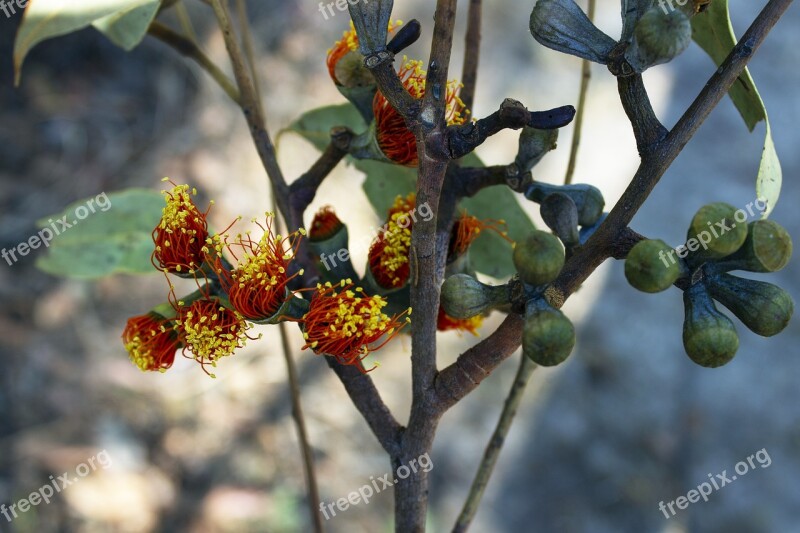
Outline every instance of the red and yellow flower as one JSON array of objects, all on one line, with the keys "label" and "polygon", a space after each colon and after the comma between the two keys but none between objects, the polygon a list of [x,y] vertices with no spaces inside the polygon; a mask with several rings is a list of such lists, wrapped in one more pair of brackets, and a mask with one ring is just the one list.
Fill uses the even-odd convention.
[{"label": "red and yellow flower", "polygon": [[454,330],[461,331],[467,331],[476,336],[480,335],[476,332],[483,322],[483,316],[479,314],[473,317],[466,319],[457,319],[450,316],[445,313],[444,309],[440,307],[437,320],[437,330],[442,331]]},{"label": "red and yellow flower", "polygon": [[410,276],[409,255],[413,222],[412,214],[415,208],[415,194],[411,193],[408,197],[398,196],[388,212],[388,220],[372,244],[368,253],[370,271],[374,279],[380,287],[389,289],[402,287],[406,284]]},{"label": "red and yellow flower", "polygon": [[[410,319],[407,315],[405,321],[401,321],[402,316],[410,314],[411,310],[391,317],[381,311],[387,304],[386,300],[379,296],[367,296],[362,289],[354,286],[351,280],[347,279],[336,285],[329,283],[318,285],[311,299],[309,309],[302,319],[305,343],[302,349],[310,349],[318,354],[333,356],[342,364],[357,366],[362,372],[366,372],[361,362],[369,353],[379,349],[392,339]],[[372,345],[384,336],[388,337],[378,346]]]},{"label": "red and yellow flower", "polygon": [[174,185],[171,191],[164,191],[166,204],[163,210],[162,219],[152,233],[155,248],[151,257],[154,266],[160,271],[181,274],[189,274],[200,268],[205,260],[205,250],[206,242],[209,237],[206,218],[209,211],[201,212],[192,200],[192,196],[198,194],[194,188],[190,193],[188,185]]},{"label": "red and yellow flower", "polygon": [[175,330],[173,321],[169,320],[155,312],[150,312],[144,315],[133,317],[128,320],[122,335],[123,342],[132,362],[143,371],[155,371],[164,372],[173,365],[176,352],[181,346],[178,334]]},{"label": "red and yellow flower", "polygon": [[[186,306],[178,301],[178,315],[176,323],[180,329],[184,346],[183,350],[184,356],[192,358],[201,364],[203,370],[212,377],[216,376],[208,372],[206,365],[214,367],[220,359],[232,355],[236,349],[244,346],[247,338],[254,340],[246,334],[250,326],[239,313],[223,306],[217,299],[209,298],[201,298]],[[187,356],[187,351],[192,353]]]},{"label": "red and yellow flower", "polygon": [[272,317],[281,307],[290,295],[288,283],[297,276],[303,274],[302,269],[290,274],[290,267],[299,246],[301,236],[306,233],[302,229],[287,236],[274,235],[271,223],[273,215],[268,213],[265,226],[257,222],[263,233],[258,242],[252,240],[249,234],[237,236],[236,243],[227,247],[235,257],[232,247],[240,247],[244,254],[235,269],[227,270],[219,259],[215,262],[221,285],[226,292],[233,308],[243,317],[250,320],[262,320]]},{"label": "red and yellow flower", "polygon": [[[415,136],[407,127],[404,119],[391,105],[379,90],[373,99],[373,112],[375,117],[377,142],[384,155],[393,162],[406,166],[414,167],[418,165],[418,156]],[[421,61],[409,60],[404,57],[398,74],[407,91],[415,98],[419,99],[424,98],[427,73],[423,70]],[[462,85],[454,80],[447,83],[446,91],[446,119],[448,125],[460,125],[465,123],[469,112],[458,95]]]}]

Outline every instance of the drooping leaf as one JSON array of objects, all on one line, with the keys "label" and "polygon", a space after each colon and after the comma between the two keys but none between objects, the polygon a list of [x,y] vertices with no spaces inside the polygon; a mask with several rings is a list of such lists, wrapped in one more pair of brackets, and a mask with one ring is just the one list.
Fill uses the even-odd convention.
[{"label": "drooping leaf", "polygon": [[148,26],[160,4],[160,0],[31,0],[28,4],[16,36],[14,51],[15,84],[19,84],[23,62],[31,49],[44,40],[68,34],[77,31],[97,22],[99,29],[108,35],[115,43],[128,49],[136,45],[144,37]]},{"label": "drooping leaf", "polygon": [[149,27],[156,15],[160,6],[160,0],[152,0],[142,5],[118,12],[93,22],[92,25],[118,46],[128,51],[136,47],[142,40],[146,34]]},{"label": "drooping leaf", "polygon": [[[362,188],[378,216],[383,218],[398,195],[405,196],[416,189],[417,170],[378,161],[353,159],[348,157],[348,161],[366,175]],[[461,204],[470,214],[482,219],[506,220],[510,238],[519,240],[533,230],[534,226],[512,192],[504,186],[486,188],[473,198],[465,199]],[[358,133],[366,128],[357,111],[350,103],[313,110],[303,115],[285,130],[297,133],[322,151],[329,142],[329,132],[332,127],[341,125],[349,127]],[[492,231],[484,231],[470,249],[470,257],[473,267],[479,272],[500,278],[511,275],[515,272],[512,261],[510,243]],[[461,161],[466,166],[484,166],[479,158],[471,153]]]},{"label": "drooping leaf", "polygon": [[[782,184],[782,170],[773,139],[767,111],[749,70],[745,69],[728,92],[750,131],[763,119],[766,124],[765,140],[756,185],[756,195],[767,203],[767,208],[763,214],[764,218],[768,217],[774,208],[779,198]],[[707,11],[692,18],[693,38],[708,54],[719,67],[735,46],[737,41],[730,19],[728,0],[714,0]]]},{"label": "drooping leaf", "polygon": [[[46,254],[39,257],[36,264],[42,271],[59,276],[83,279],[94,279],[117,273],[142,274],[155,272],[150,259],[154,248],[151,233],[159,222],[164,204],[163,196],[155,191],[140,189],[131,189],[107,195],[107,202],[92,202],[93,198],[71,204],[62,212],[42,219],[36,223],[44,231],[49,228],[53,236]],[[71,227],[65,229],[59,221],[64,218]],[[54,229],[60,232],[56,235]]]}]

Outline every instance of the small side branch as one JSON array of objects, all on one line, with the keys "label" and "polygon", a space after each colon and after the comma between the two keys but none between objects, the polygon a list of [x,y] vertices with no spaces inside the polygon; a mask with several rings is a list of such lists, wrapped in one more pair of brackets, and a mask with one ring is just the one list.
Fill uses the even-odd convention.
[{"label": "small side branch", "polygon": [[148,34],[171,47],[184,56],[194,61],[208,73],[212,78],[225,92],[235,103],[240,104],[240,96],[239,91],[233,81],[190,39],[181,35],[162,23],[155,21],[148,27]]},{"label": "small side branch", "polygon": [[308,171],[290,185],[289,191],[291,208],[295,215],[302,220],[303,213],[315,198],[318,189],[324,180],[342,160],[348,152],[352,140],[355,136],[353,132],[347,128],[337,127],[332,130],[330,144]]},{"label": "small side branch", "polygon": [[473,151],[490,137],[505,129],[520,129],[527,126],[539,129],[554,129],[562,127],[570,123],[575,115],[575,108],[571,106],[565,106],[542,112],[529,112],[522,103],[512,99],[505,99],[498,111],[476,122],[457,126],[450,126],[447,130],[447,140],[451,159],[458,159]]},{"label": "small side branch", "polygon": [[461,92],[461,98],[467,110],[472,110],[474,105],[474,100],[477,83],[478,67],[479,66],[481,37],[482,13],[482,0],[470,0],[467,22],[467,29],[465,39],[465,54],[462,72],[462,78],[463,88]]},{"label": "small side branch", "polygon": [[487,485],[523,397],[527,385],[537,365],[523,354],[520,363],[518,370],[495,429],[485,451],[475,478],[472,483],[468,497],[453,529],[453,533],[465,533],[471,524],[476,514]]}]

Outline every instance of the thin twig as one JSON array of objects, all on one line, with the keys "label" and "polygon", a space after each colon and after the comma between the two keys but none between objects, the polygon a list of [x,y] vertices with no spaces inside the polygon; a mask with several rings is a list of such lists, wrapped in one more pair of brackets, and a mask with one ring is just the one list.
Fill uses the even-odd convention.
[{"label": "thin twig", "polygon": [[175,6],[176,14],[184,34],[196,44],[198,41],[197,35],[192,23],[190,15],[183,1],[177,2]]},{"label": "thin twig", "polygon": [[315,472],[313,453],[309,442],[300,396],[300,388],[295,364],[292,355],[285,323],[281,322],[279,327],[283,352],[286,363],[291,394],[292,412],[302,453],[307,490],[307,495],[310,515],[316,533],[322,533],[324,529],[321,517],[317,507],[320,501],[318,487]]},{"label": "thin twig", "polygon": [[530,378],[537,366],[534,362],[521,353],[521,361],[515,378],[504,405],[502,412],[495,429],[485,451],[468,496],[457,521],[453,529],[453,533],[464,533],[469,527],[477,511],[491,475],[510,429]]},{"label": "thin twig", "polygon": [[[569,160],[564,182],[566,184],[571,184],[573,179],[574,174],[577,161],[577,157],[582,135],[582,131],[588,90],[591,78],[591,61],[584,59],[582,63],[582,71],[580,89],[577,110]],[[596,6],[596,0],[588,0],[588,16],[591,21],[594,21]]]},{"label": "thin twig", "polygon": [[211,0],[211,4],[214,11],[225,42],[241,97],[240,106],[248,124],[256,148],[275,191],[279,209],[292,231],[300,227],[302,222],[292,218],[288,203],[288,186],[278,162],[273,142],[266,128],[265,118],[261,111],[261,105],[240,44],[233,31],[226,0]]},{"label": "thin twig", "polygon": [[[300,383],[295,363],[292,354],[292,349],[289,341],[289,337],[285,322],[278,322],[283,354],[286,363],[292,408],[292,415],[295,423],[303,461],[307,492],[307,496],[311,521],[314,526],[314,533],[322,533],[324,529],[322,519],[316,505],[321,501],[319,493],[313,454],[311,447],[301,401]],[[276,230],[280,233],[282,229],[280,219],[276,219]]]},{"label": "thin twig", "polygon": [[233,81],[191,40],[179,34],[167,26],[157,21],[153,21],[148,29],[148,34],[168,45],[181,54],[193,60],[204,69],[235,103],[239,104],[240,100],[240,94]]},{"label": "thin twig", "polygon": [[[260,84],[255,58],[254,43],[250,26],[246,0],[237,0],[237,12],[244,49],[245,54],[250,70],[253,81],[255,91],[257,95],[261,95]],[[259,107],[259,111],[263,115],[264,111],[260,96],[256,101]]]},{"label": "thin twig", "polygon": [[465,39],[465,53],[462,71],[462,78],[463,88],[460,95],[465,107],[472,112],[474,104],[480,55],[482,15],[482,0],[470,0],[468,13],[467,28]]}]

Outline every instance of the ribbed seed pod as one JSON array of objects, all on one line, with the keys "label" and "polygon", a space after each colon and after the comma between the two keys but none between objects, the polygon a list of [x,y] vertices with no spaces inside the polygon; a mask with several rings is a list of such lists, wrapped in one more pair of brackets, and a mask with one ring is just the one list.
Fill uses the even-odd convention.
[{"label": "ribbed seed pod", "polygon": [[507,286],[493,286],[487,285],[466,274],[456,274],[446,279],[441,288],[441,305],[447,315],[457,319],[467,319],[484,313],[492,308],[508,304],[510,300]]},{"label": "ribbed seed pod", "polygon": [[513,254],[513,261],[521,280],[530,285],[536,286],[548,283],[556,278],[563,267],[565,260],[564,248],[558,238],[544,231],[534,230],[531,235],[516,244]]},{"label": "ribbed seed pod", "polygon": [[703,283],[698,283],[686,290],[684,294],[685,319],[683,329],[683,342],[687,355],[697,364],[709,368],[713,368],[725,365],[733,359],[738,349],[739,341],[735,327],[731,320],[717,309]]},{"label": "ribbed seed pod", "polygon": [[[739,250],[746,240],[748,231],[747,226],[736,222],[736,208],[724,202],[718,202],[703,206],[693,217],[688,233],[688,240],[689,249],[698,251],[694,256],[699,259],[716,259],[728,256]],[[696,241],[692,247],[692,240]]]},{"label": "ribbed seed pod", "polygon": [[791,258],[793,250],[792,239],[786,230],[777,223],[770,220],[760,220],[749,223],[747,240],[739,250],[719,263],[719,268],[726,270],[743,270],[763,273],[780,271],[787,265]]},{"label": "ribbed seed pod", "polygon": [[668,244],[661,240],[642,240],[631,249],[625,261],[625,275],[630,284],[639,291],[650,293],[656,293],[666,290],[680,277],[681,271],[680,265],[677,260],[675,252]]},{"label": "ribbed seed pod", "polygon": [[574,327],[569,319],[560,311],[550,306],[545,300],[536,298],[530,301],[527,306],[522,339],[522,346],[524,355],[539,365],[548,367],[560,364],[566,360],[571,353],[576,342],[576,337]]},{"label": "ribbed seed pod", "polygon": [[769,283],[741,278],[727,274],[721,274],[708,280],[707,287],[711,296],[726,307],[752,331],[759,335],[767,337],[773,336],[781,332],[788,324],[793,314],[794,304],[790,295],[781,288]]},{"label": "ribbed seed pod", "polygon": [[679,10],[664,10],[654,6],[646,12],[636,24],[632,42],[625,53],[625,58],[634,70],[640,73],[650,67],[670,61],[685,51],[691,42],[692,36],[691,24],[688,16]]}]

